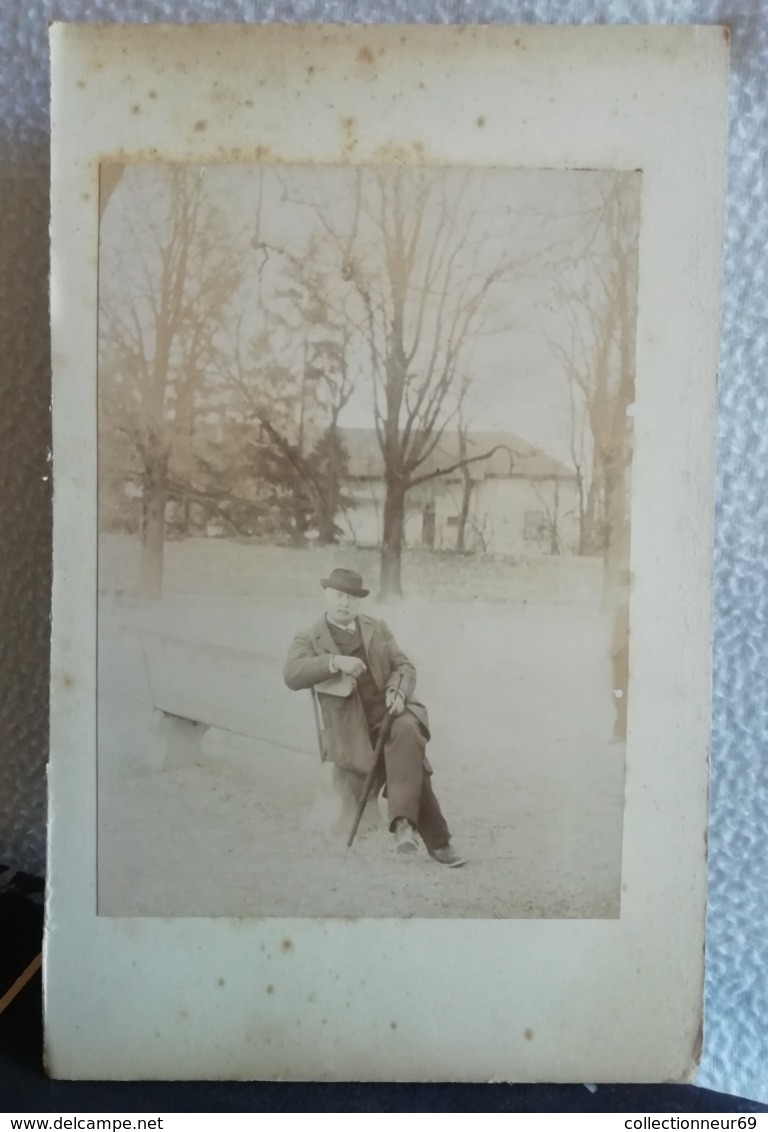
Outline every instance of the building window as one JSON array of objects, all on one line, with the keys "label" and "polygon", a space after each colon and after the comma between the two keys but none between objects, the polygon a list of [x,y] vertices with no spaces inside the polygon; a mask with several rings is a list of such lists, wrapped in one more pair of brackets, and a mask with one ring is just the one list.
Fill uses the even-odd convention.
[{"label": "building window", "polygon": [[430,502],[424,506],[422,513],[422,545],[433,550],[435,543],[435,528],[436,512],[434,503]]},{"label": "building window", "polygon": [[539,511],[527,511],[524,516],[523,538],[527,541],[542,541],[548,537],[548,524],[545,512]]}]

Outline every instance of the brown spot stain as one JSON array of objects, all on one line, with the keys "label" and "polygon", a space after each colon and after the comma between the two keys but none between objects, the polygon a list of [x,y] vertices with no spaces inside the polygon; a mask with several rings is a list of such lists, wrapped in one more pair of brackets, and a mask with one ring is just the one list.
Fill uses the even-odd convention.
[{"label": "brown spot stain", "polygon": [[356,136],[356,120],[352,117],[345,117],[340,120],[344,137],[344,148],[343,152],[345,157],[348,157],[358,144]]},{"label": "brown spot stain", "polygon": [[138,103],[134,103],[131,108],[131,112],[134,116],[141,112],[141,105]]},{"label": "brown spot stain", "polygon": [[476,122],[477,128],[481,128],[485,127],[486,123],[485,116],[482,115],[477,117]]},{"label": "brown spot stain", "polygon": [[414,142],[409,145],[400,145],[393,143],[388,143],[380,147],[375,151],[374,160],[383,164],[402,165],[414,164],[424,158],[424,146],[422,142]]},{"label": "brown spot stain", "polygon": [[217,986],[220,987],[224,987],[226,984],[226,980],[223,978],[219,978],[217,982]]},{"label": "brown spot stain", "polygon": [[534,1038],[534,1031],[531,1027],[524,1029],[524,1035],[525,1040],[530,1041]]},{"label": "brown spot stain", "polygon": [[289,954],[293,952],[294,948],[294,944],[292,940],[288,937],[283,939],[281,945],[281,949],[284,954]]},{"label": "brown spot stain", "polygon": [[206,130],[207,126],[207,121],[203,119],[196,120],[194,127],[194,132],[202,132]]},{"label": "brown spot stain", "polygon": [[148,92],[148,97],[153,100],[157,98],[157,91],[151,88]]},{"label": "brown spot stain", "polygon": [[308,65],[306,69],[308,75],[313,75],[315,71],[315,69],[314,65]]},{"label": "brown spot stain", "polygon": [[183,1021],[189,1017],[188,1010],[185,1008],[181,1008],[178,1013],[178,1018]]},{"label": "brown spot stain", "polygon": [[270,995],[274,993],[274,988],[273,984],[268,984],[266,988],[266,993]]},{"label": "brown spot stain", "polygon": [[76,84],[78,88],[83,89],[85,89],[87,84],[86,84],[85,80],[81,79],[79,79]]},{"label": "brown spot stain", "polygon": [[60,682],[64,688],[71,688],[75,686],[76,681],[74,675],[68,671],[65,671],[61,673]]},{"label": "brown spot stain", "polygon": [[374,56],[369,46],[364,45],[357,51],[357,60],[362,64],[366,64],[371,65],[374,61]]},{"label": "brown spot stain", "polygon": [[248,108],[252,108],[254,105],[254,100],[249,98],[244,100],[244,106]]},{"label": "brown spot stain", "polygon": [[395,1021],[391,1021],[393,1022],[390,1022],[390,1029],[394,1031],[395,1030],[397,1029],[397,1024]]}]

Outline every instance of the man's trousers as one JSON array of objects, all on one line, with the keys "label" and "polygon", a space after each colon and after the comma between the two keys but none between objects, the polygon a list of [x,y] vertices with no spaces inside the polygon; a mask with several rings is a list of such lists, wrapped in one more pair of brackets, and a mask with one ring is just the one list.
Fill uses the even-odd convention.
[{"label": "man's trousers", "polygon": [[424,767],[424,758],[427,739],[419,722],[410,712],[405,711],[393,718],[389,736],[384,747],[388,812],[390,828],[398,818],[406,818],[418,830],[427,849],[435,849],[448,844],[450,832],[431,784],[431,775]]},{"label": "man's trousers", "polygon": [[[408,710],[393,718],[389,735],[384,747],[385,780],[383,773],[373,787],[378,791],[385,781],[390,829],[397,818],[407,818],[418,831],[428,851],[447,845],[450,838],[450,832],[431,784],[431,774],[425,768],[425,751],[427,739],[417,719]],[[364,776],[337,769],[337,780],[340,786],[349,788],[357,800],[360,795],[364,781]],[[377,735],[375,729],[371,735],[371,743],[375,746]]]}]

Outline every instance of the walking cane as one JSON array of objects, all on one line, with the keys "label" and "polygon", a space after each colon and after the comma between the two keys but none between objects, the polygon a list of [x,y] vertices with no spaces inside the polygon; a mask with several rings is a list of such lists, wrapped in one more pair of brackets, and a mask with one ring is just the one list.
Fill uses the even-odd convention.
[{"label": "walking cane", "polygon": [[360,797],[354,822],[347,841],[347,849],[351,847],[356,834],[372,788],[373,783],[383,752],[384,745],[389,734],[393,718],[393,709],[399,692],[403,677],[400,675],[392,702],[381,724],[374,752],[372,765],[366,777]]}]

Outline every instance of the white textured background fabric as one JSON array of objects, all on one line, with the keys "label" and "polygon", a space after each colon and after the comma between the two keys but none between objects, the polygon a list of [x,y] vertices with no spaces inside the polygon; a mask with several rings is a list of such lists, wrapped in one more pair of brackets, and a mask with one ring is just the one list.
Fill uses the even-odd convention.
[{"label": "white textured background fabric", "polygon": [[768,686],[768,571],[765,564],[768,533],[768,414],[766,252],[768,233],[768,4],[763,0],[634,0],[569,0],[480,0],[365,0],[361,2],[286,0],[263,3],[229,0],[97,0],[2,0],[0,7],[0,182],[2,189],[0,224],[0,375],[3,385],[0,419],[0,535],[4,552],[0,599],[0,862],[40,873],[44,869],[47,681],[50,560],[49,371],[47,319],[48,104],[47,24],[54,19],[116,21],[288,21],[569,23],[725,23],[732,30],[731,130],[721,374],[715,604],[716,608],[706,1023],[704,1054],[697,1084],[768,1102]]}]

